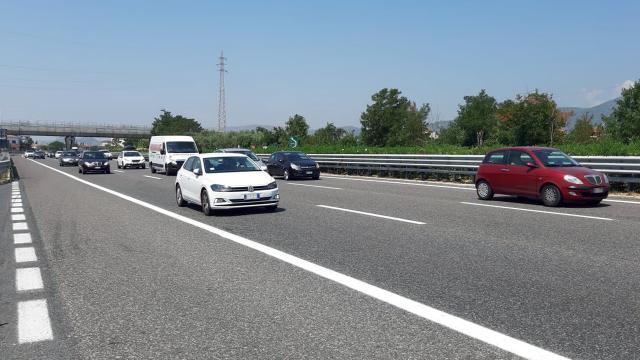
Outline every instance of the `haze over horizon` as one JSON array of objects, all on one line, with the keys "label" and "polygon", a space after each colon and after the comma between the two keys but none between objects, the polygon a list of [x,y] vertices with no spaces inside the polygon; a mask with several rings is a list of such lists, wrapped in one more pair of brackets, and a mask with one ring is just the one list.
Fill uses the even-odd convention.
[{"label": "haze over horizon", "polygon": [[639,78],[640,49],[635,45],[636,19],[640,3],[621,1],[610,7],[595,1],[540,2],[519,4],[460,2],[434,5],[416,1],[384,2],[314,2],[299,4],[284,2],[229,4],[162,2],[148,4],[123,2],[91,3],[68,1],[54,5],[38,1],[27,4],[0,3],[0,120],[61,121],[149,125],[162,109],[198,119],[207,129],[217,125],[218,75],[216,65],[221,49],[228,58],[227,91],[228,127],[256,124],[279,125],[296,112],[305,116],[311,128],[319,128],[329,121],[342,126],[359,126],[359,118],[373,94],[383,87],[398,87],[411,101],[431,103],[430,122],[452,120],[464,96],[476,94],[482,88],[500,101],[535,89],[552,93],[560,107],[589,107],[617,97],[621,89]]}]

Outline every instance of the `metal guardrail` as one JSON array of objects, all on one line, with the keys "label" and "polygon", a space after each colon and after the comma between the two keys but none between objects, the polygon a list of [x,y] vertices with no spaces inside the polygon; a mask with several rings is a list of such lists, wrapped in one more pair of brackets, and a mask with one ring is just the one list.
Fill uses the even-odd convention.
[{"label": "metal guardrail", "polygon": [[[368,173],[388,173],[393,172],[422,174],[426,175],[433,174],[443,174],[467,176],[474,176],[480,163],[485,155],[437,155],[387,154],[383,155],[373,154],[307,154],[320,164],[321,168],[336,171]],[[607,174],[611,181],[622,183],[640,183],[640,156],[574,156],[573,158],[585,166]],[[259,154],[262,158],[270,156],[267,154]]]},{"label": "metal guardrail", "polygon": [[0,183],[3,183],[10,182],[12,177],[11,175],[12,173],[11,162],[9,153],[4,151],[0,151]]}]

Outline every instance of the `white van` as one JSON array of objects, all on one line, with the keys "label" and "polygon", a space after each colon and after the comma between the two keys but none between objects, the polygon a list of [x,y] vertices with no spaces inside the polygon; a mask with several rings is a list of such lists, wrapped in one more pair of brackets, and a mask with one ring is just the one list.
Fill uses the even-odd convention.
[{"label": "white van", "polygon": [[188,136],[152,136],[149,145],[149,166],[152,173],[163,172],[167,175],[175,174],[180,168],[186,159],[199,153],[196,145],[192,137]]}]

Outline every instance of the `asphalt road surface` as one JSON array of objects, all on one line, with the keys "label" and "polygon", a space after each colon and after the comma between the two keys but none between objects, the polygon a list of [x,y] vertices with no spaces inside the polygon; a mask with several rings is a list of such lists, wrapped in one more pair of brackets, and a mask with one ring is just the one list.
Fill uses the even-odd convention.
[{"label": "asphalt road surface", "polygon": [[549,209],[536,202],[500,196],[489,202],[478,201],[472,187],[400,180],[324,175],[321,180],[278,181],[282,198],[279,211],[239,210],[206,218],[196,206],[177,208],[174,198],[174,178],[135,169],[118,170],[112,161],[112,174],[79,175],[76,167],[59,167],[54,159],[31,160],[15,159],[20,181],[0,187],[0,350],[2,359],[460,359],[562,358],[585,359],[640,359],[640,201],[612,197],[597,207],[573,206]]}]

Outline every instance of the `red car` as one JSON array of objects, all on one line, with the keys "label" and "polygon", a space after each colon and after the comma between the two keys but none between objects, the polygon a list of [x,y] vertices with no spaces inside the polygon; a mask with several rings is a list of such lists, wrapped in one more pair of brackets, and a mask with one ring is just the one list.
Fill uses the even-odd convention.
[{"label": "red car", "polygon": [[541,199],[545,206],[557,206],[564,202],[581,202],[593,204],[597,204],[608,196],[609,188],[609,180],[605,174],[582,166],[572,158],[557,149],[541,147],[514,147],[493,150],[486,155],[477,172],[475,181],[478,197],[483,200],[491,200],[495,194],[513,195]]}]

